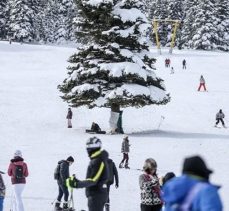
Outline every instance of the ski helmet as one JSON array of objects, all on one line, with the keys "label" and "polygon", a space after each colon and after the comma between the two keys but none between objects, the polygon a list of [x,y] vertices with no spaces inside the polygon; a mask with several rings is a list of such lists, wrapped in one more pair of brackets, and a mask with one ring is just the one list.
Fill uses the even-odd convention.
[{"label": "ski helmet", "polygon": [[87,150],[91,150],[98,149],[99,147],[99,150],[102,146],[102,143],[100,139],[94,136],[94,137],[89,138],[86,143],[86,146]]}]

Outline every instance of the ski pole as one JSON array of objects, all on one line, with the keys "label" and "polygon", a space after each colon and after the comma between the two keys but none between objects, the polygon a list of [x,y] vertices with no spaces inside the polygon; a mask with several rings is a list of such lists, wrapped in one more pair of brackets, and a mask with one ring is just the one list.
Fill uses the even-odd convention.
[{"label": "ski pole", "polygon": [[56,197],[51,203],[52,206],[56,200]]},{"label": "ski pole", "polygon": [[1,171],[0,170],[0,174],[5,174],[5,172]]}]

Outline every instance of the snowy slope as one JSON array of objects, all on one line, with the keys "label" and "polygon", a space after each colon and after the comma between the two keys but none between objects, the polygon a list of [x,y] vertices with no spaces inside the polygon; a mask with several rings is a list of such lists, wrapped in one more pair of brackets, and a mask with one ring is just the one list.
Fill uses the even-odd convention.
[{"label": "snowy slope", "polygon": [[[84,129],[90,126],[92,121],[98,122],[102,128],[108,130],[109,109],[99,109],[89,110],[85,108],[74,109],[73,129],[66,129],[66,121],[67,105],[59,98],[60,94],[56,88],[59,83],[66,77],[67,58],[76,50],[72,48],[10,44],[0,41],[0,92],[1,100],[0,109],[1,113],[0,124],[0,170],[6,171],[10,160],[16,149],[21,149],[29,167],[30,175],[23,195],[26,211],[50,211],[52,207],[51,203],[57,195],[57,187],[53,177],[53,171],[58,160],[65,158],[71,154],[76,160],[70,171],[76,174],[79,179],[85,178],[86,169],[89,161],[85,149],[85,142],[89,135],[84,133]],[[184,156],[200,153],[206,159],[208,164],[215,172],[211,179],[215,183],[222,185],[220,193],[223,199],[225,210],[229,210],[229,203],[227,199],[229,182],[228,177],[229,172],[228,163],[229,133],[228,129],[218,129],[213,127],[215,120],[215,114],[221,107],[226,115],[226,124],[228,124],[229,114],[229,86],[228,82],[229,74],[229,55],[225,53],[190,51],[177,51],[171,56],[165,52],[159,56],[153,48],[152,50],[157,58],[156,74],[165,79],[166,87],[172,98],[170,103],[165,106],[152,106],[139,109],[128,108],[124,110],[123,121],[125,131],[130,134],[131,151],[130,156],[130,167],[135,168],[141,168],[146,157],[154,157],[158,162],[158,172],[160,176],[169,171],[173,171],[179,176]],[[138,182],[139,170],[119,170],[120,178],[120,189],[111,189],[111,207],[113,211],[138,211],[140,200]],[[122,135],[99,135],[105,148],[118,166],[121,159],[120,147],[122,140]],[[75,190],[74,194],[77,210],[83,208],[87,210],[87,203],[83,190]],[[5,209],[9,210],[11,202],[11,189],[9,176],[4,176],[7,187],[7,196],[5,202]],[[202,73],[205,78],[208,92],[197,92],[199,78]],[[170,70],[164,68],[164,59],[170,56],[176,74],[170,74]],[[182,70],[181,63],[184,57],[187,61],[187,70]],[[166,117],[157,131],[161,116]]]}]

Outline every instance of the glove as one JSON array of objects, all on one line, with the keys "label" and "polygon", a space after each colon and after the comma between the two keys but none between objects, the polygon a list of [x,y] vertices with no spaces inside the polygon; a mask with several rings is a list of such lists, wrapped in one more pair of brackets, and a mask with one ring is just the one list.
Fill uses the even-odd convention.
[{"label": "glove", "polygon": [[76,176],[73,176],[69,177],[66,181],[66,186],[69,188],[77,188],[77,184],[79,180],[74,177]]},{"label": "glove", "polygon": [[119,184],[116,184],[115,186],[116,190],[119,186]]}]

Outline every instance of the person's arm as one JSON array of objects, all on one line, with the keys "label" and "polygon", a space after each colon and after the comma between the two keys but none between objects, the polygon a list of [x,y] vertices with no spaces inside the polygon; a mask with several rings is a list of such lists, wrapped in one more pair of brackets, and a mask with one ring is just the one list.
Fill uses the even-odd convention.
[{"label": "person's arm", "polygon": [[117,189],[119,185],[119,178],[117,169],[114,162],[113,163],[113,169],[115,180],[115,185]]},{"label": "person's arm", "polygon": [[67,163],[66,162],[62,162],[60,165],[60,175],[61,179],[63,182],[67,180],[69,177],[69,167]]},{"label": "person's arm", "polygon": [[28,167],[26,163],[24,163],[24,172],[23,173],[25,177],[28,177],[29,173],[28,171]]},{"label": "person's arm", "polygon": [[12,173],[13,164],[11,162],[8,168],[8,175],[11,176],[12,176],[13,172]]},{"label": "person's arm", "polygon": [[74,188],[85,188],[93,186],[95,186],[98,182],[102,174],[105,169],[105,163],[103,162],[99,162],[93,166],[89,167],[88,172],[90,168],[90,173],[89,177],[84,180],[78,180],[75,178],[71,178],[67,180],[67,185]]}]

